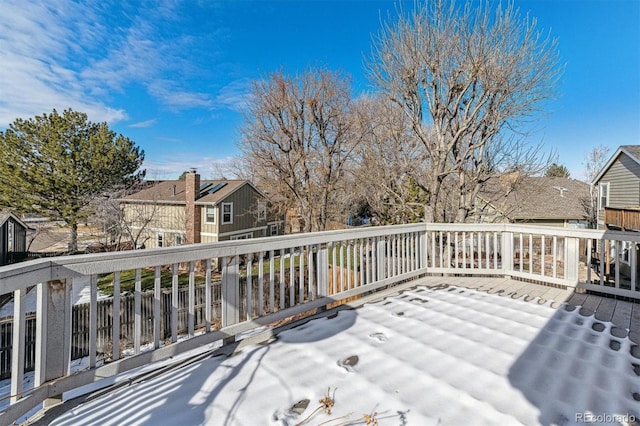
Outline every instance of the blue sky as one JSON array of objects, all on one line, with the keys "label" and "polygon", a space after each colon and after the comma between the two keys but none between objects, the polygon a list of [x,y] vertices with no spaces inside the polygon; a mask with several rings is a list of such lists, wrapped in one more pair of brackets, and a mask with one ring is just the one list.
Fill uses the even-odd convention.
[{"label": "blue sky", "polygon": [[[174,178],[188,167],[197,167],[204,177],[214,177],[215,164],[224,164],[237,154],[238,127],[242,122],[242,107],[252,80],[281,69],[294,74],[311,66],[322,66],[351,73],[355,94],[373,90],[366,79],[363,62],[370,52],[372,34],[379,32],[381,19],[385,20],[396,2],[385,0],[338,0],[188,1],[172,0],[142,1],[123,6],[120,1],[24,0],[0,0],[0,130],[19,117],[24,118],[70,107],[87,113],[91,121],[107,121],[114,130],[131,138],[146,151],[145,165],[151,178]],[[620,144],[640,144],[640,0],[515,0],[516,5],[538,19],[538,27],[549,30],[559,39],[562,61],[567,64],[558,98],[536,122],[537,132],[529,137],[531,143],[543,142],[546,149],[556,149],[560,163],[568,167],[573,177],[582,178],[584,157],[594,146],[607,145],[613,153]]]}]

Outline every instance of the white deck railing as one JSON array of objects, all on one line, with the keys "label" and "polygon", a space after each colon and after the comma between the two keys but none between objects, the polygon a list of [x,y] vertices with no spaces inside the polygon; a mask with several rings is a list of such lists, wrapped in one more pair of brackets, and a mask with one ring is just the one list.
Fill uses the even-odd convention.
[{"label": "white deck railing", "polygon": [[[329,304],[427,274],[493,275],[513,277],[631,297],[639,298],[637,248],[640,243],[640,234],[511,225],[459,224],[414,224],[312,233],[135,251],[41,259],[0,268],[0,294],[14,293],[10,394],[4,400],[0,423],[9,424],[34,408],[59,402],[63,392],[217,341],[231,342],[240,334],[289,317],[325,307]],[[79,278],[89,282],[90,294],[88,329],[88,365],[81,371],[71,372],[72,317],[71,283]],[[24,386],[26,295],[32,287],[36,293],[35,371],[32,385]],[[114,294],[109,317],[111,352],[98,347],[98,283],[112,285]],[[126,342],[121,341],[121,277],[125,275],[134,277],[133,336]],[[178,286],[182,278],[188,288],[186,304],[186,328],[178,327],[179,307]],[[143,284],[150,274],[152,283],[153,301],[151,308],[142,306]],[[162,312],[162,291],[171,292],[169,312]],[[196,301],[196,282],[204,282],[204,301]],[[152,333],[143,333],[143,322],[151,321]],[[164,289],[163,277],[170,277],[170,285]]]}]

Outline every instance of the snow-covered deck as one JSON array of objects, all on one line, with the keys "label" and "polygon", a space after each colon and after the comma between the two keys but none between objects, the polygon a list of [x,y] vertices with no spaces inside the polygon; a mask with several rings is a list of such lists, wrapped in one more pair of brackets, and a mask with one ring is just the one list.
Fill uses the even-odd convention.
[{"label": "snow-covered deck", "polygon": [[122,384],[67,402],[50,410],[38,423],[60,425],[119,424],[176,425],[207,424],[213,425],[300,424],[460,425],[465,424],[582,424],[595,420],[599,424],[633,424],[640,415],[640,304],[502,278],[478,277],[426,277],[398,286],[399,292],[378,294],[352,302],[359,309],[336,308],[313,319],[281,328],[275,337],[260,343],[243,341],[163,367],[162,374],[133,377]]}]

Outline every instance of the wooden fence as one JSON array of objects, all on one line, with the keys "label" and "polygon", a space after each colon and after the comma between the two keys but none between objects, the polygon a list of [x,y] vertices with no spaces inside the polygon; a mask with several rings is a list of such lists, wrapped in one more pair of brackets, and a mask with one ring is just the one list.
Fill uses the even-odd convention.
[{"label": "wooden fence", "polygon": [[[71,327],[71,359],[75,360],[89,355],[90,304],[73,305]],[[242,317],[259,316],[269,311],[270,301],[264,295],[268,294],[271,283],[270,278],[263,281],[263,291],[260,293],[257,277],[253,276],[251,294],[247,295],[246,277],[240,278],[240,313]],[[113,297],[97,301],[97,351],[105,361],[109,361],[113,355],[112,338],[113,312]],[[121,295],[120,303],[120,351],[133,347],[135,315],[135,295]],[[10,378],[11,370],[13,318],[8,317],[0,320],[0,379]],[[154,294],[152,290],[141,293],[141,343],[145,344],[153,341],[153,312]],[[35,354],[36,324],[35,313],[27,314],[25,344],[25,372],[35,370]],[[171,321],[172,299],[171,289],[163,289],[160,301],[160,338],[163,340],[171,338]],[[188,285],[178,288],[177,317],[178,333],[188,333]],[[205,284],[195,286],[195,329],[204,328],[206,303],[205,294]],[[286,307],[291,304],[291,282],[297,290],[300,283],[300,272],[295,270],[293,282],[289,281],[289,271],[285,271],[283,292],[275,292],[274,301],[276,306],[281,304],[281,296]],[[212,328],[219,328],[221,319],[221,282],[212,282]],[[303,279],[303,287],[304,301],[308,300],[308,282]],[[275,272],[273,276],[275,285],[281,281],[279,272]],[[251,310],[247,305],[248,295],[251,300]],[[303,278],[309,269],[303,268]],[[353,283],[357,282],[357,278],[353,277]],[[262,304],[262,310],[258,307]]]},{"label": "wooden fence", "polygon": [[[78,359],[89,355],[89,303],[72,306],[72,325],[71,360]],[[113,298],[98,300],[97,321],[97,346],[104,359],[108,360],[112,354]],[[120,352],[133,344],[135,308],[134,294],[120,296]],[[10,378],[11,366],[13,318],[0,319],[0,379]],[[142,328],[143,342],[153,341],[153,291],[141,293],[141,306]],[[36,324],[35,313],[27,315],[26,324],[25,349],[25,371],[33,371],[35,366],[35,348]],[[171,292],[166,290],[161,295],[161,339],[170,337],[171,305]],[[187,331],[188,299],[188,287],[180,287],[178,293],[178,332],[182,333]],[[204,327],[205,297],[205,285],[195,286],[195,328]],[[212,316],[220,321],[220,283],[213,283]]]}]

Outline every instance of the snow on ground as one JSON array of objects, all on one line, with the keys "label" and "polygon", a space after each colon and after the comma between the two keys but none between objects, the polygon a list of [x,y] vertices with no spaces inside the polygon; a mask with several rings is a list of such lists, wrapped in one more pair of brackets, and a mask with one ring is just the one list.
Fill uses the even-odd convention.
[{"label": "snow on ground", "polygon": [[[80,304],[89,303],[90,299],[90,295],[89,276],[80,276],[72,279],[72,292],[71,297],[73,305]],[[26,313],[36,312],[37,306],[37,293],[35,285],[27,294],[25,298],[25,307]],[[0,318],[8,317],[9,316],[13,316],[14,305],[12,300],[0,307]],[[98,292],[98,299],[105,298],[109,296],[107,296]]]},{"label": "snow on ground", "polygon": [[236,356],[210,358],[124,388],[76,407],[50,423],[56,425],[292,425],[302,423],[312,425],[376,424],[385,425],[441,425],[580,424],[590,420],[602,420],[597,424],[623,424],[633,416],[640,417],[640,361],[631,354],[631,341],[611,336],[611,324],[580,315],[578,309],[571,311],[455,287],[431,289],[421,287],[352,311],[341,311],[335,317],[317,319],[280,334],[274,343],[246,347]]}]

